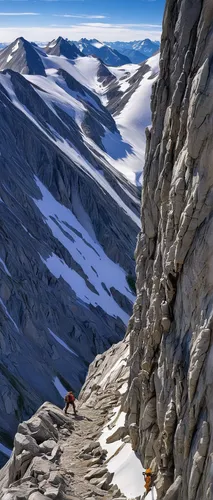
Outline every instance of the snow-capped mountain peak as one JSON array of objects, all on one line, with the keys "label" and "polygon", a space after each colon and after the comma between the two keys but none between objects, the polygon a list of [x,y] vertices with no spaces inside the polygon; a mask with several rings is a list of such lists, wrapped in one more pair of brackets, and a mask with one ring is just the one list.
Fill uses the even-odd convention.
[{"label": "snow-capped mountain peak", "polygon": [[60,36],[56,40],[52,40],[47,46],[44,50],[47,54],[52,55],[63,56],[69,59],[74,59],[81,55],[82,55],[80,51],[76,46],[74,43],[72,43]]},{"label": "snow-capped mountain peak", "polygon": [[0,70],[8,68],[23,74],[37,74],[45,76],[45,71],[43,63],[39,53],[34,45],[22,37],[20,37],[0,52]]}]

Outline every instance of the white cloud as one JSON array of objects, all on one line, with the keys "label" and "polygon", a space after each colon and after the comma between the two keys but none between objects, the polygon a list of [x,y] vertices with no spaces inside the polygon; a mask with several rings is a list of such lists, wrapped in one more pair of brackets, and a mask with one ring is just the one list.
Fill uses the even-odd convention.
[{"label": "white cloud", "polygon": [[53,14],[54,17],[71,18],[89,19],[104,19],[108,17],[104,15],[93,15],[81,14],[77,15],[67,14]]},{"label": "white cloud", "polygon": [[38,40],[42,42],[46,42],[56,38],[59,36],[73,40],[78,40],[83,37],[90,38],[96,38],[103,42],[104,40],[111,41],[116,41],[118,40],[123,41],[142,40],[149,37],[152,40],[160,40],[161,34],[161,28],[150,25],[138,24],[114,24],[116,25],[105,23],[82,23],[77,25],[64,26],[64,25],[40,27],[41,26],[28,27],[21,26],[1,28],[1,42],[10,42],[21,36],[32,41]]},{"label": "white cloud", "polygon": [[39,13],[29,12],[14,12],[16,13],[10,12],[0,12],[0,16],[36,16],[40,15]]},{"label": "white cloud", "polygon": [[120,24],[102,23],[98,23],[94,22],[96,23],[81,23],[77,26],[88,26],[105,29],[110,29],[108,28],[115,29],[125,29],[130,28],[134,29],[139,28],[143,28],[150,29],[148,28],[154,29],[156,28],[161,29],[162,27],[161,25],[143,24],[139,23],[137,24],[133,23],[129,24]]}]

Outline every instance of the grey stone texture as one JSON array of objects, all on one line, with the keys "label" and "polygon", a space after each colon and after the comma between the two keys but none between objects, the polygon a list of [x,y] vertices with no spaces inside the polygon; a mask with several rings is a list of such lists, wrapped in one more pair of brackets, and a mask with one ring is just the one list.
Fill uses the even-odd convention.
[{"label": "grey stone texture", "polygon": [[[157,475],[156,484],[159,500],[204,500],[212,498],[213,471],[213,407],[212,403],[213,385],[212,313],[213,283],[212,237],[213,233],[213,130],[212,126],[213,110],[213,1],[167,0],[165,9],[160,60],[160,74],[152,92],[152,127],[147,132],[147,149],[142,198],[141,231],[138,240],[136,253],[137,295],[130,332],[130,383],[128,401],[128,421],[133,442],[145,467],[151,466]],[[134,435],[131,429],[134,423]]]}]

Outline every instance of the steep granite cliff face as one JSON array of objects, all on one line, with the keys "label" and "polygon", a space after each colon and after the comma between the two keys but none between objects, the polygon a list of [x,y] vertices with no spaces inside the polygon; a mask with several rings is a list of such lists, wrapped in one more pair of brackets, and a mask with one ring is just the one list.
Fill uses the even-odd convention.
[{"label": "steep granite cliff face", "polygon": [[142,227],[137,246],[137,300],[135,305],[130,345],[131,364],[128,420],[138,426],[137,447],[144,466],[152,466],[157,475],[158,498],[166,500],[209,500],[213,498],[213,405],[212,401],[213,381],[212,314],[213,290],[213,261],[212,257],[213,219],[212,119],[213,115],[213,1],[167,0],[164,18],[159,78],[153,89],[152,102],[153,117],[151,131],[147,130],[147,150],[142,202]]}]

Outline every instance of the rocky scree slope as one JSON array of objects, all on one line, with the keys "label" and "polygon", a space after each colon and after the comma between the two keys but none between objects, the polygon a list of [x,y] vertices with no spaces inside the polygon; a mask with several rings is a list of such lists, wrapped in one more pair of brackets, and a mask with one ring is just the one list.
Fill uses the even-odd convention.
[{"label": "rocky scree slope", "polygon": [[202,0],[197,2],[168,0],[165,9],[160,61],[160,76],[154,86],[152,97],[152,129],[147,131],[147,154],[144,175],[141,222],[143,227],[136,246],[137,296],[130,336],[130,385],[128,401],[128,420],[137,430],[137,449],[144,465],[153,467],[157,475],[156,485],[159,499],[168,500],[211,500],[213,496],[213,416],[212,401],[213,387],[212,322],[213,281],[212,266],[213,203],[212,148],[213,86],[213,6],[210,0]]},{"label": "rocky scree slope", "polygon": [[[54,55],[49,56],[35,45],[31,45],[32,52],[37,55],[45,69],[45,75],[35,73],[37,68],[20,67],[20,73],[11,69],[4,69],[0,75],[0,278],[0,452],[12,447],[12,439],[20,421],[30,416],[47,399],[61,406],[64,393],[70,388],[78,392],[83,384],[89,364],[95,356],[123,338],[135,295],[130,286],[134,280],[134,248],[139,225],[140,200],[137,188],[131,184],[114,168],[104,140],[106,134],[119,142],[123,155],[129,145],[124,142],[113,118],[101,100],[106,73],[99,80],[98,71],[104,64],[92,57],[80,57],[73,60]],[[8,47],[8,53],[13,58],[3,64],[16,64],[16,53],[20,50],[22,39]],[[89,82],[86,74],[92,75]],[[21,51],[25,58],[25,48]]]}]

